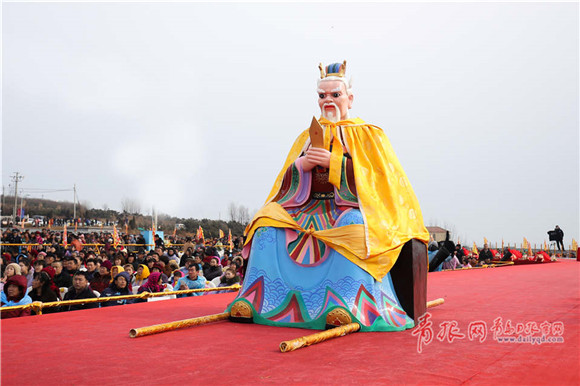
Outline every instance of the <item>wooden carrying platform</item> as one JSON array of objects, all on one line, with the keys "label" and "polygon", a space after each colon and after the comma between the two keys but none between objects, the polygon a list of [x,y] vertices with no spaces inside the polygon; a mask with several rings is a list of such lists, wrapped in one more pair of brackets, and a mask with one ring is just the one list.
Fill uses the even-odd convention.
[{"label": "wooden carrying platform", "polygon": [[420,241],[413,239],[405,244],[395,264],[390,271],[395,292],[403,309],[410,318],[414,319],[416,325],[418,322],[418,318],[426,312],[427,296],[427,279],[428,263],[427,246]]}]

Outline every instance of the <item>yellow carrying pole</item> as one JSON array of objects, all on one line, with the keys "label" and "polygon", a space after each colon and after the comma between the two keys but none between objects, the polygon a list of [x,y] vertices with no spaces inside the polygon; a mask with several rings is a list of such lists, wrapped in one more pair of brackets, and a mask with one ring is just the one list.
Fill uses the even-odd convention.
[{"label": "yellow carrying pole", "polygon": [[334,338],[344,336],[351,333],[359,331],[361,327],[359,323],[350,323],[334,328],[313,334],[290,340],[281,342],[279,347],[281,352],[289,352]]},{"label": "yellow carrying pole", "polygon": [[228,318],[230,314],[228,311],[224,313],[211,315],[200,317],[165,323],[149,326],[129,330],[129,337],[133,338],[150,335],[163,332],[172,331],[178,329],[224,320]]},{"label": "yellow carrying pole", "polygon": [[444,302],[445,302],[443,298],[440,298],[430,301],[427,302],[427,308],[430,308],[438,306],[444,304]]},{"label": "yellow carrying pole", "polygon": [[[359,331],[361,327],[359,323],[354,322],[320,332],[294,339],[281,342],[279,347],[281,352],[288,352],[329,340],[330,339],[347,335],[351,333]],[[427,308],[435,307],[444,303],[443,297],[427,302]]]}]

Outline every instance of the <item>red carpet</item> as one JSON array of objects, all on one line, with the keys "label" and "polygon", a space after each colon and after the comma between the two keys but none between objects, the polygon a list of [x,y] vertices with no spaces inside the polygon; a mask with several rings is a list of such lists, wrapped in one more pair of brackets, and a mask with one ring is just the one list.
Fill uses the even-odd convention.
[{"label": "red carpet", "polygon": [[[234,294],[216,295],[13,319],[2,320],[1,385],[116,384],[251,384],[258,383],[311,384],[315,383],[382,384],[579,384],[579,280],[580,262],[562,261],[553,264],[520,266],[453,272],[437,272],[429,275],[428,299],[445,298],[445,304],[431,310],[434,334],[440,332],[439,323],[456,320],[461,333],[466,333],[469,322],[484,320],[487,324],[488,335],[484,343],[466,338],[451,343],[438,341],[436,337],[418,353],[417,338],[410,331],[387,333],[357,333],[283,355],[277,349],[281,341],[301,336],[312,331],[225,322],[134,339],[127,337],[131,328],[222,312]],[[490,330],[496,317],[516,323],[562,321],[564,343],[497,343]]]}]

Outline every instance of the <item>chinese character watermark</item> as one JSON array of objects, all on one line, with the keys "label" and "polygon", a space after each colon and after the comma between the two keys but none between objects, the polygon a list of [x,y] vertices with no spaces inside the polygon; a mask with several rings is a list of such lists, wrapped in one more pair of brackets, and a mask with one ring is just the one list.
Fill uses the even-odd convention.
[{"label": "chinese character watermark", "polygon": [[533,321],[513,323],[509,318],[504,322],[503,317],[497,317],[489,328],[489,330],[486,322],[481,320],[470,322],[467,328],[466,333],[462,332],[458,322],[454,320],[448,321],[444,321],[439,324],[439,331],[435,333],[431,319],[432,315],[428,312],[418,319],[419,323],[411,333],[413,336],[417,336],[417,350],[420,354],[426,346],[432,342],[435,338],[441,342],[445,342],[452,343],[457,340],[463,340],[467,337],[468,341],[475,341],[482,343],[486,341],[489,332],[493,340],[499,343],[527,343],[540,345],[546,343],[564,343],[564,323],[560,321],[551,322],[545,321],[539,324]]}]

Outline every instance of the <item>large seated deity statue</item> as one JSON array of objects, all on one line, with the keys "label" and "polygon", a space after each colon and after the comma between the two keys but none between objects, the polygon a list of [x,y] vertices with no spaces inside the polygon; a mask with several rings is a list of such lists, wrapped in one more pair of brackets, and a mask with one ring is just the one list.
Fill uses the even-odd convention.
[{"label": "large seated deity statue", "polygon": [[316,142],[310,129],[302,132],[293,145],[266,201],[246,229],[247,238],[242,255],[249,260],[243,285],[237,297],[228,308],[231,319],[268,325],[320,329],[352,322],[360,323],[362,331],[396,331],[411,328],[425,310],[426,275],[428,262],[426,246],[429,238],[415,194],[383,130],[358,118],[350,118],[348,114],[354,100],[351,84],[345,77],[346,62],[320,67],[321,76],[317,88],[318,102],[322,116],[312,122],[321,135]]}]

